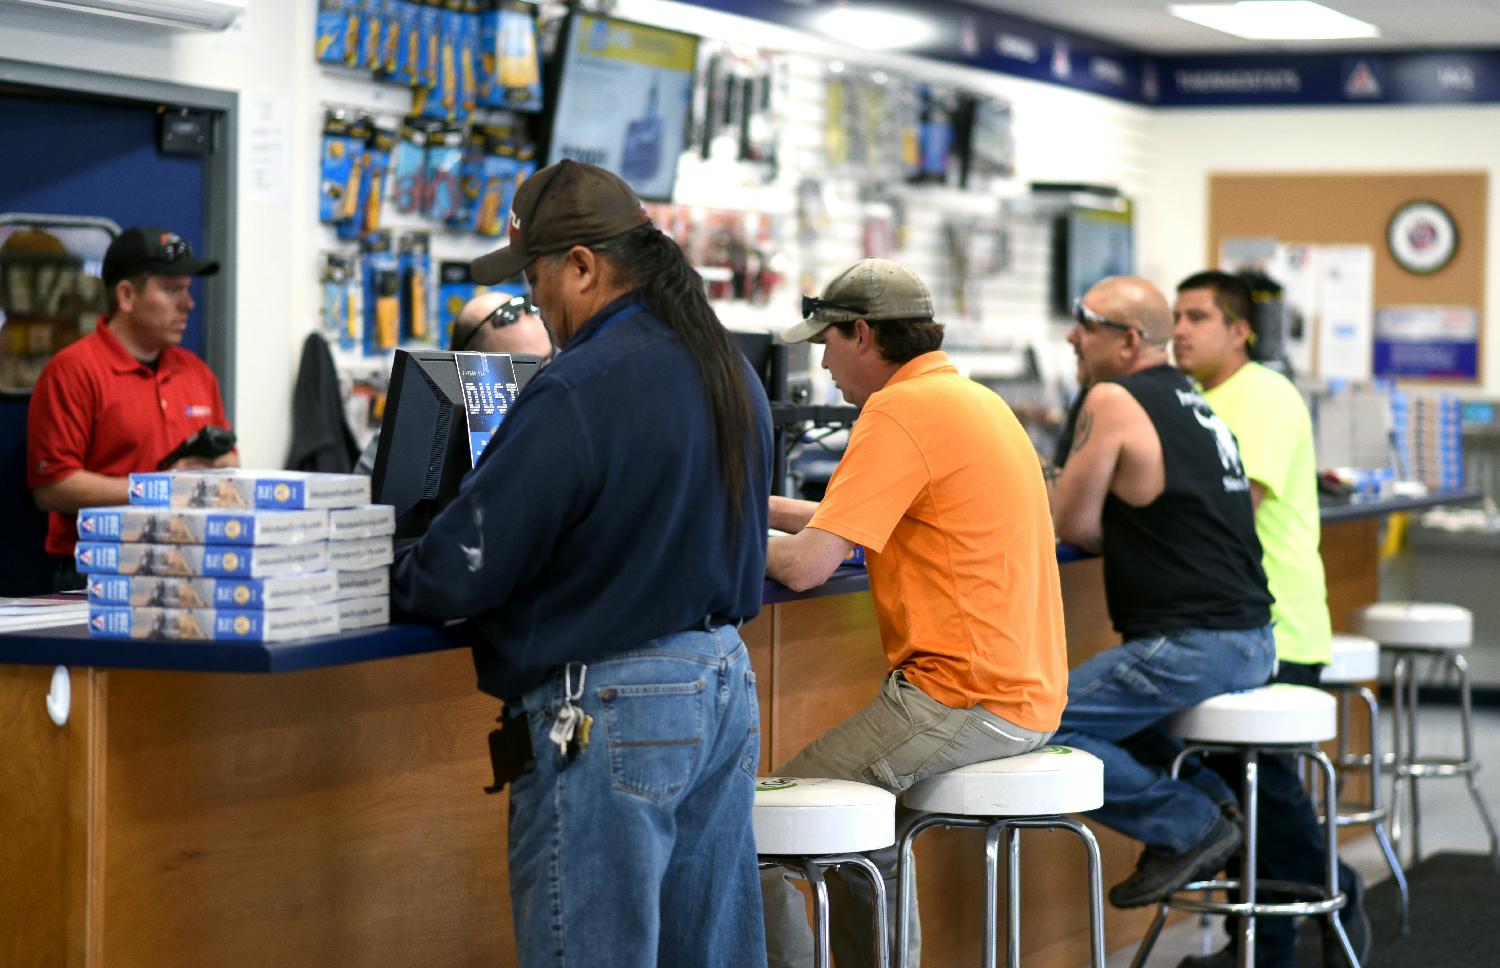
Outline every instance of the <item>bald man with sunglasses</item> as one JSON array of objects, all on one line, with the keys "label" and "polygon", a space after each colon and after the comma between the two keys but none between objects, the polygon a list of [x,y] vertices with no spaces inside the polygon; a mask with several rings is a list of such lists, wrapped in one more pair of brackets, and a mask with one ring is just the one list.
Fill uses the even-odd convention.
[{"label": "bald man with sunglasses", "polygon": [[1107,609],[1123,643],[1094,656],[1069,674],[1068,703],[1053,742],[1091,751],[1105,762],[1105,804],[1090,817],[1146,845],[1134,874],[1110,890],[1111,902],[1124,909],[1156,903],[1187,882],[1218,870],[1241,843],[1234,794],[1217,775],[1205,769],[1175,780],[1166,769],[1179,745],[1163,729],[1169,715],[1221,693],[1263,685],[1273,669],[1275,649],[1250,489],[1233,436],[1184,375],[1170,365],[1167,352],[1175,320],[1166,299],[1149,281],[1133,277],[1110,277],[1092,287],[1076,305],[1069,335],[1087,390],[1066,464],[1053,476],[1052,513],[1058,538],[1103,556]]}]

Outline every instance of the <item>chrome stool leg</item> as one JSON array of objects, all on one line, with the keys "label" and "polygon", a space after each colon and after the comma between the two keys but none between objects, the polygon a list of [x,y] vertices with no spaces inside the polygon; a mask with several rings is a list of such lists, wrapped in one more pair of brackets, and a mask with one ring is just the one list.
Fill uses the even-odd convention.
[{"label": "chrome stool leg", "polygon": [[801,870],[814,892],[815,943],[814,956],[814,968],[831,968],[832,964],[829,917],[830,909],[826,882],[823,876],[822,869],[815,859],[807,859],[802,865]]},{"label": "chrome stool leg", "polygon": [[1360,686],[1354,691],[1364,702],[1367,710],[1370,735],[1370,766],[1369,773],[1371,826],[1398,890],[1400,917],[1400,933],[1404,936],[1410,932],[1410,902],[1408,885],[1404,871],[1385,828],[1386,809],[1382,805],[1380,794],[1381,779],[1380,774],[1379,721],[1378,700],[1368,687]]},{"label": "chrome stool leg", "polygon": [[897,968],[908,968],[906,940],[910,933],[908,905],[915,879],[913,846],[917,835],[932,827],[979,828],[986,831],[986,904],[983,961],[986,968],[994,968],[997,959],[999,855],[1002,834],[1006,843],[1008,892],[1007,905],[1007,966],[1018,968],[1020,961],[1020,834],[1022,828],[1069,830],[1083,842],[1088,859],[1091,968],[1105,968],[1102,866],[1097,840],[1086,826],[1073,818],[1061,815],[1009,817],[989,817],[934,813],[921,816],[899,839],[898,882],[901,893],[897,905],[896,960]]},{"label": "chrome stool leg", "polygon": [[878,968],[889,968],[889,938],[886,920],[886,893],[884,879],[876,865],[862,854],[851,853],[802,857],[761,855],[758,860],[761,870],[777,868],[806,880],[814,893],[814,968],[832,968],[830,917],[830,904],[824,870],[848,865],[857,869],[871,882],[873,889],[872,918],[872,934],[876,947]]},{"label": "chrome stool leg", "polygon": [[1477,775],[1479,768],[1475,753],[1473,740],[1471,683],[1468,663],[1463,655],[1453,654],[1450,661],[1458,673],[1463,757],[1466,768],[1465,773],[1466,784],[1488,835],[1492,862],[1500,872],[1500,839],[1497,835],[1496,828],[1486,803],[1477,784]]}]

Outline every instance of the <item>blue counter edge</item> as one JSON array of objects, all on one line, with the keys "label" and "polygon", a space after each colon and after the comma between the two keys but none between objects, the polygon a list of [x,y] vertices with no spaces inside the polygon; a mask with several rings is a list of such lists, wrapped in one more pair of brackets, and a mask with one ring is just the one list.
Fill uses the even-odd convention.
[{"label": "blue counter edge", "polygon": [[[421,624],[399,623],[373,630],[286,642],[244,643],[90,639],[84,625],[0,634],[0,663],[204,672],[273,673],[301,671],[470,646],[455,630]],[[1320,510],[1323,523],[1335,523],[1446,504],[1477,503],[1483,494],[1476,489],[1411,498],[1328,505]],[[822,586],[799,593],[768,579],[764,585],[763,606],[868,591],[868,577],[863,567],[843,566]],[[1060,544],[1057,550],[1059,564],[1092,557],[1072,545]]]}]

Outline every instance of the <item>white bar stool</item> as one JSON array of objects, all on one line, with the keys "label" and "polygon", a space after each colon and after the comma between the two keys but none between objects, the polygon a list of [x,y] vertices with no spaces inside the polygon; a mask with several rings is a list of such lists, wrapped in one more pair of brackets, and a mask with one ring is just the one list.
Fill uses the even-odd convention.
[{"label": "white bar stool", "polygon": [[896,946],[900,968],[906,968],[906,939],[910,932],[908,905],[915,879],[913,844],[919,833],[934,827],[965,827],[986,829],[986,903],[983,958],[984,968],[996,968],[998,858],[1001,833],[1006,837],[1008,882],[1007,965],[1016,968],[1020,959],[1020,828],[1067,829],[1083,840],[1088,858],[1091,961],[1094,968],[1105,968],[1102,880],[1099,850],[1091,830],[1068,814],[1096,809],[1103,804],[1103,763],[1091,753],[1062,746],[1048,746],[1025,754],[977,763],[926,778],[903,793],[902,805],[928,814],[917,819],[900,840],[900,895]]},{"label": "white bar stool", "polygon": [[[1380,798],[1380,777],[1379,710],[1376,695],[1364,684],[1378,679],[1380,645],[1375,639],[1359,635],[1333,634],[1332,639],[1332,660],[1321,671],[1320,686],[1341,696],[1338,753],[1334,761],[1342,781],[1345,770],[1362,769],[1367,771],[1371,794],[1367,803],[1356,803],[1339,800],[1336,823],[1339,827],[1369,825],[1373,830],[1398,890],[1402,935],[1409,933],[1409,893],[1405,875],[1385,827],[1389,811]],[[1369,734],[1369,752],[1365,754],[1352,753],[1349,746],[1351,707],[1356,697],[1363,702],[1367,714]]]},{"label": "white bar stool", "polygon": [[847,865],[860,869],[874,886],[873,934],[880,967],[888,966],[885,883],[879,870],[862,852],[891,846],[895,841],[895,797],[890,792],[868,784],[836,779],[763,777],[757,781],[753,811],[753,828],[760,869],[780,868],[805,879],[813,888],[815,915],[815,965],[819,968],[832,968],[829,922],[829,900],[822,870]]},{"label": "white bar stool", "polygon": [[[1361,609],[1357,617],[1361,632],[1379,641],[1382,651],[1393,654],[1392,683],[1393,755],[1389,758],[1393,779],[1392,834],[1399,851],[1410,836],[1410,863],[1420,860],[1420,806],[1417,781],[1425,777],[1437,778],[1463,776],[1489,837],[1491,857],[1500,870],[1500,838],[1475,779],[1480,765],[1474,753],[1470,680],[1467,660],[1463,654],[1472,641],[1472,613],[1467,609],[1447,603],[1411,602],[1380,602]],[[1459,684],[1462,755],[1456,758],[1421,754],[1418,750],[1419,716],[1419,681],[1417,659],[1429,655],[1437,668],[1450,667],[1456,672]]]},{"label": "white bar stool", "polygon": [[[1326,916],[1336,932],[1351,966],[1359,963],[1336,913],[1346,904],[1346,896],[1339,890],[1336,824],[1325,824],[1327,861],[1324,885],[1257,879],[1258,767],[1261,752],[1308,758],[1323,772],[1324,815],[1336,817],[1336,782],[1332,764],[1316,745],[1337,736],[1337,705],[1333,697],[1319,689],[1283,683],[1216,696],[1175,715],[1169,730],[1187,743],[1172,765],[1174,778],[1185,758],[1195,752],[1230,753],[1242,756],[1245,765],[1243,794],[1244,842],[1240,877],[1190,882],[1162,903],[1132,962],[1132,968],[1143,966],[1171,908],[1203,914],[1216,914],[1239,917],[1239,966],[1249,968],[1255,965],[1255,919],[1259,916]],[[1286,902],[1257,902],[1257,888],[1276,890],[1306,899]],[[1238,891],[1239,900],[1214,901],[1208,895],[1222,890],[1228,898]]]}]

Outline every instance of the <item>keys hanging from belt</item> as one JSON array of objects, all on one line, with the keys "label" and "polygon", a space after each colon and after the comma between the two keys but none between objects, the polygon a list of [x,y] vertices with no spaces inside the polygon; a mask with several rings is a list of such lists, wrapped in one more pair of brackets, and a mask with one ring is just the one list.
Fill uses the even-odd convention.
[{"label": "keys hanging from belt", "polygon": [[[583,694],[587,665],[579,662],[570,662],[565,666],[564,679],[564,701],[557,713],[548,735],[549,741],[557,748],[559,755],[571,761],[585,750],[589,741],[593,720],[577,703]],[[576,687],[574,681],[575,669],[577,678]]]}]

